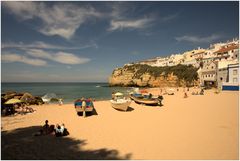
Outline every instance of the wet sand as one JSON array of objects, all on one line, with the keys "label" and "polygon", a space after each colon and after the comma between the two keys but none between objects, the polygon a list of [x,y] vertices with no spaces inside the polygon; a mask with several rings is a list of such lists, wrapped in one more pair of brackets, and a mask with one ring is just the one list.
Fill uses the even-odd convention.
[{"label": "wet sand", "polygon": [[[115,110],[111,106],[109,101],[98,101],[94,102],[96,113],[85,118],[78,116],[74,108],[73,104],[66,104],[62,106],[54,105],[30,106],[37,110],[31,114],[2,117],[2,140],[2,159],[151,159],[165,160],[170,159],[201,159],[199,160],[209,159],[220,160],[218,159],[231,160],[238,159],[238,92],[223,92],[216,94],[212,91],[205,91],[205,95],[191,95],[191,90],[188,94],[189,98],[183,98],[183,94],[182,89],[174,95],[164,95],[163,106],[148,106],[137,104],[132,102],[128,111],[124,112]],[[55,136],[32,136],[37,131],[47,118],[50,124],[64,123],[71,135],[57,139]],[[151,89],[152,94],[158,94],[160,89]]]}]

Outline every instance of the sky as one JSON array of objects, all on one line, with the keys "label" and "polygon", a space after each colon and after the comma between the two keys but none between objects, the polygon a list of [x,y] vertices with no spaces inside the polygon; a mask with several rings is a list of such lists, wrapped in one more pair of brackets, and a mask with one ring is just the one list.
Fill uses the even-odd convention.
[{"label": "sky", "polygon": [[58,2],[54,1],[32,2],[28,1],[8,2],[1,2],[1,78],[2,82],[107,82],[114,68],[121,67],[125,64],[151,58],[176,54],[199,47],[208,48],[211,43],[223,42],[238,37],[239,33],[239,3],[236,1],[229,2],[217,1],[212,2],[208,1],[196,2],[177,2],[171,1],[167,2],[155,1],[150,2],[138,1],[108,1],[96,2],[88,1]]}]

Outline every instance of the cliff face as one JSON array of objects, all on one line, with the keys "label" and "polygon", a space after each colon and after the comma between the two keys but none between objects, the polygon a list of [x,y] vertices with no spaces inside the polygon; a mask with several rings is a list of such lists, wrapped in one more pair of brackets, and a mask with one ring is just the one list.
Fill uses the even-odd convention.
[{"label": "cliff face", "polygon": [[[149,70],[149,69],[145,67],[133,66],[123,66],[125,67],[115,69],[112,74],[109,78],[109,82],[110,86],[138,86],[142,87],[146,86],[153,87],[164,87],[169,86],[167,87],[185,86],[187,82],[182,79],[179,79],[175,74],[174,76],[173,72],[168,72],[167,74],[164,72],[159,73],[159,71],[157,74],[150,71]],[[193,80],[192,84],[196,84],[195,80],[194,82]],[[144,70],[142,69],[145,68]]]}]

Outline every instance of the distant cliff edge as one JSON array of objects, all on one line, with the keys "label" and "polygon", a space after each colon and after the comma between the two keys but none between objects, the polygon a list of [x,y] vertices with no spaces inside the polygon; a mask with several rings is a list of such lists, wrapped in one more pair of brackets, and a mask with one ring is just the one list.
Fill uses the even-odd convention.
[{"label": "distant cliff edge", "polygon": [[150,87],[165,87],[190,86],[197,85],[198,83],[198,76],[197,71],[198,69],[190,65],[182,65],[180,64],[175,66],[155,67],[144,64],[134,64],[130,65],[126,65],[121,68],[115,68],[112,74],[109,78],[109,85],[112,86],[129,86]]}]

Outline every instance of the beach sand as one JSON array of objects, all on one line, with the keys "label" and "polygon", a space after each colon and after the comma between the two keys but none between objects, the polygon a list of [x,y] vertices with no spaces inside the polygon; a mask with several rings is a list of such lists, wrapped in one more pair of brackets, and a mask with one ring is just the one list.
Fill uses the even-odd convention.
[{"label": "beach sand", "polygon": [[[165,159],[196,159],[233,160],[238,159],[238,92],[222,92],[216,95],[212,90],[205,91],[205,95],[200,95],[194,96],[188,93],[189,98],[183,98],[183,94],[182,89],[174,95],[164,95],[163,107],[145,106],[132,102],[128,111],[124,112],[115,110],[111,106],[109,101],[98,101],[94,102],[96,113],[85,118],[78,116],[74,108],[73,104],[32,106],[37,111],[31,114],[2,117],[1,141],[2,159],[150,159]],[[54,136],[33,136],[33,133],[37,132],[47,118],[50,124],[64,123],[70,134],[69,136],[58,138]],[[151,89],[152,94],[159,94],[159,89]]]}]

